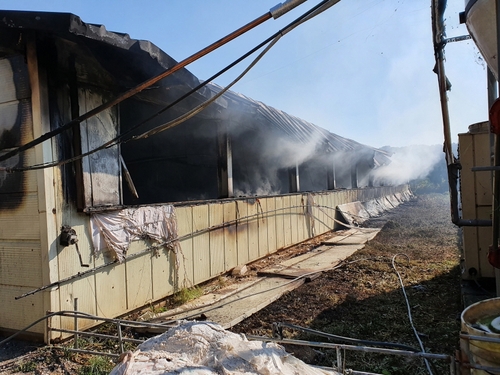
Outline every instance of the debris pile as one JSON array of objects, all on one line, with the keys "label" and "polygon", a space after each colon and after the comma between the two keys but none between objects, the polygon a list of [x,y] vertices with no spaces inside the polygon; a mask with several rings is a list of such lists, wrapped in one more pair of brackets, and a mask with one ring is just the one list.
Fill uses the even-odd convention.
[{"label": "debris pile", "polygon": [[122,361],[113,370],[110,375],[137,375],[141,374],[156,375],[179,374],[265,374],[269,375],[278,374],[290,375],[294,374],[313,375],[338,374],[310,366],[286,352],[280,345],[258,341],[248,341],[244,336],[227,331],[217,324],[204,322],[185,322],[161,335],[152,338],[141,344],[135,352],[129,352],[124,355]]}]

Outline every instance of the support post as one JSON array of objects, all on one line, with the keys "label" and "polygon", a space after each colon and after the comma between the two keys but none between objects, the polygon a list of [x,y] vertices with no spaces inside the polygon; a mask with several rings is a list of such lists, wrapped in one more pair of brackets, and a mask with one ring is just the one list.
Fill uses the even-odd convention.
[{"label": "support post", "polygon": [[294,167],[292,167],[288,168],[289,182],[289,189],[290,193],[300,192],[300,182],[299,169],[299,165],[297,162]]},{"label": "support post", "polygon": [[358,188],[358,167],[357,163],[356,163],[351,166],[351,188],[356,189],[354,188]]},{"label": "support post", "polygon": [[327,189],[330,190],[334,190],[337,188],[336,179],[336,171],[335,162],[333,162],[328,166],[327,167]]},{"label": "support post", "polygon": [[226,121],[217,122],[217,148],[218,156],[217,154],[218,164],[217,168],[218,186],[218,190],[219,198],[229,198],[234,196],[233,181],[232,158],[232,151],[231,138],[228,129],[228,125]]}]

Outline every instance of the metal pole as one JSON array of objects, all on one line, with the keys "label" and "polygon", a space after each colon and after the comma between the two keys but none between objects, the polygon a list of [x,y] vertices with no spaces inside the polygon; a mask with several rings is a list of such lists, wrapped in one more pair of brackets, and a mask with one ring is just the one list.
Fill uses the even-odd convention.
[{"label": "metal pole", "polygon": [[[492,251],[498,252],[499,225],[500,223],[500,172],[496,170],[494,171],[493,190],[492,215]],[[500,51],[500,12],[499,14],[500,6],[500,0],[496,0],[495,5],[496,23],[497,51]],[[494,134],[494,167],[500,166],[500,137],[498,134]],[[500,270],[495,267],[496,291],[498,297],[500,294]],[[500,71],[500,59],[497,59],[497,75]]]},{"label": "metal pole", "polygon": [[74,328],[75,332],[74,337],[74,348],[78,350],[78,313],[77,315],[78,309],[78,298],[74,298],[74,309],[75,313],[74,318]]},{"label": "metal pole", "polygon": [[117,325],[118,339],[119,339],[120,353],[124,353],[124,349],[123,342],[121,326],[120,322],[119,321],[115,324]]}]

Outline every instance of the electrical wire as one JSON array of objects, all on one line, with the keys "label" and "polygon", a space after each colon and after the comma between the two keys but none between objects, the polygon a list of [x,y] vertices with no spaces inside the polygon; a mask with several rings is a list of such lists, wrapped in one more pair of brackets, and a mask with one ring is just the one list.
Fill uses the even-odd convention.
[{"label": "electrical wire", "polygon": [[[415,327],[413,320],[411,311],[411,307],[407,296],[402,278],[396,267],[395,262],[396,257],[400,256],[404,256],[409,260],[408,255],[402,253],[398,253],[393,256],[391,262],[392,267],[396,273],[400,283],[403,294],[405,299],[409,321],[413,331],[421,349],[421,352],[424,353],[426,352],[423,344],[419,336],[419,334]],[[424,359],[425,365],[430,375],[434,375],[430,367],[429,361],[425,357]]]},{"label": "electrical wire", "polygon": [[[227,71],[269,42],[275,40],[270,47],[266,48],[266,52],[284,35],[294,29],[301,24],[326,10],[341,0],[324,0],[290,23],[284,28],[280,30],[226,67],[172,103],[122,134],[94,149],[74,157],[48,163],[38,164],[26,167],[16,168],[0,167],[0,171],[13,172],[19,172],[49,168],[64,165],[79,160],[96,152],[119,144],[123,142],[122,138],[164,112],[206,85],[211,81]],[[170,122],[159,127],[165,126],[164,130],[177,125],[188,119],[196,114],[218,98],[216,95],[216,99],[212,98],[189,112]],[[263,55],[262,54],[257,57],[256,61],[252,62],[251,67],[245,70],[247,73]],[[243,76],[241,75],[225,89],[226,91]],[[141,139],[144,134],[134,139]],[[73,121],[63,126],[70,125]],[[200,111],[193,112],[198,109]],[[190,113],[191,116],[187,117]],[[185,119],[181,121],[181,118]],[[52,138],[56,135],[49,138],[48,139]]]},{"label": "electrical wire", "polygon": [[276,324],[282,339],[284,337],[281,333],[281,327],[285,327],[301,331],[307,333],[324,337],[340,342],[356,344],[361,345],[376,346],[395,349],[406,350],[414,352],[419,352],[419,350],[408,345],[390,342],[386,342],[369,340],[359,339],[337,335],[328,333],[299,326],[284,322],[280,322]]}]

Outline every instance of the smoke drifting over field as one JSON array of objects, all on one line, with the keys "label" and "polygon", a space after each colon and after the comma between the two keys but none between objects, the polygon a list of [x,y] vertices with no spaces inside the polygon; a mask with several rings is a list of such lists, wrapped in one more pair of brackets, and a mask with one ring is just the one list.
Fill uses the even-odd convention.
[{"label": "smoke drifting over field", "polygon": [[413,180],[426,178],[436,165],[436,164],[445,159],[442,150],[442,146],[438,145],[428,146],[419,145],[400,148],[385,147],[384,149],[392,153],[390,164],[379,168],[373,171],[374,183],[378,185],[395,185],[408,182]]}]

